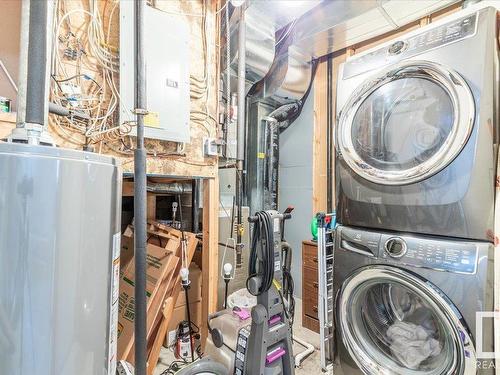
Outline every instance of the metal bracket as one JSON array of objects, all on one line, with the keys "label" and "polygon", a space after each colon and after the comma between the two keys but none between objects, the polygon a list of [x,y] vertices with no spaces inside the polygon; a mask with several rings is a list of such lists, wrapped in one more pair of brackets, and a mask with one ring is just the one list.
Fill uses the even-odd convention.
[{"label": "metal bracket", "polygon": [[132,110],[132,114],[133,113],[136,115],[145,115],[149,114],[149,111],[146,109],[136,108]]}]

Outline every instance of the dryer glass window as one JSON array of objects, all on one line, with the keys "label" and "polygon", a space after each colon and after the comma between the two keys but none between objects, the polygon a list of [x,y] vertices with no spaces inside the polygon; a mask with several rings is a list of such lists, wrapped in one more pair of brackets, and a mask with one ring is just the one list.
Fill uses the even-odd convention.
[{"label": "dryer glass window", "polygon": [[445,321],[446,317],[440,312],[432,301],[423,299],[419,294],[405,286],[393,281],[371,281],[358,287],[351,296],[352,303],[348,320],[353,331],[354,337],[365,353],[383,368],[391,369],[398,374],[406,373],[425,374],[451,374],[456,365],[457,358],[456,347]]},{"label": "dryer glass window", "polygon": [[351,134],[354,150],[364,162],[373,167],[385,171],[392,171],[405,170],[417,166],[429,159],[442,147],[452,130],[454,123],[454,110],[452,101],[447,91],[439,84],[429,79],[417,77],[408,77],[394,80],[382,85],[369,95],[359,107],[353,119]]}]

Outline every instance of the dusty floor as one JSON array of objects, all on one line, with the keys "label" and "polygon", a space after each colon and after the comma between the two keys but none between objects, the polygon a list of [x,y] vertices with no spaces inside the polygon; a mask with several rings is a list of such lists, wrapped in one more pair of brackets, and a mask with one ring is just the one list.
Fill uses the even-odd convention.
[{"label": "dusty floor", "polygon": [[[303,361],[301,367],[296,369],[296,375],[305,375],[322,374],[320,366],[319,341],[320,343],[319,335],[309,330],[302,327],[301,316],[301,311],[302,301],[297,299],[296,302],[296,309],[294,327],[294,335],[299,338],[313,345],[316,349],[314,353],[313,353]],[[160,356],[160,360],[155,372],[154,375],[161,375],[164,370],[168,368],[169,364],[175,359],[171,350],[163,347]],[[294,348],[295,353],[299,352],[304,349],[295,343]]]}]

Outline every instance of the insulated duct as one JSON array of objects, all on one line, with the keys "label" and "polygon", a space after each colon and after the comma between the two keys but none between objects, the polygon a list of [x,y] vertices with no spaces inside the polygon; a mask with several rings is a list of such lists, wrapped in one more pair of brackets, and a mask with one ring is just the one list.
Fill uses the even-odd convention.
[{"label": "insulated duct", "polygon": [[45,120],[45,113],[44,109],[46,100],[45,95],[46,78],[47,56],[47,27],[48,5],[47,1],[32,1],[30,3],[29,26],[28,63],[27,77],[28,83],[26,94],[26,109],[25,122],[31,124],[37,124],[43,127]]}]

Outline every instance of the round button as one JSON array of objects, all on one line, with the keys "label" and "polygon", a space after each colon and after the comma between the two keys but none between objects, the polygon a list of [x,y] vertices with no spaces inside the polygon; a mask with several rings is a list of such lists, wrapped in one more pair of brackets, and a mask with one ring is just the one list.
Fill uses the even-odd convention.
[{"label": "round button", "polygon": [[401,238],[397,237],[393,237],[388,239],[385,243],[384,248],[388,255],[394,258],[399,258],[405,255],[407,248],[406,242]]},{"label": "round button", "polygon": [[404,41],[398,41],[389,46],[388,52],[389,54],[394,55],[398,54],[402,52],[406,49],[407,45]]}]

